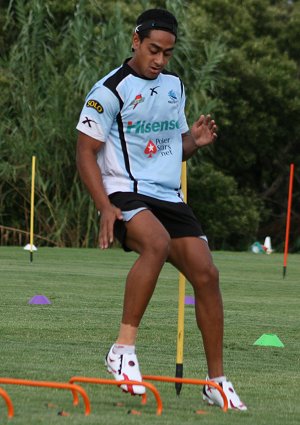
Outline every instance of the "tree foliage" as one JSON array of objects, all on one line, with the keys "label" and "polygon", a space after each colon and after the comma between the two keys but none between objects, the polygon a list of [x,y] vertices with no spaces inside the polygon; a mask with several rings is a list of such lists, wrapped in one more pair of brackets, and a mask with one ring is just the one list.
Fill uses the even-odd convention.
[{"label": "tree foliage", "polygon": [[[289,163],[294,162],[297,171],[300,164],[297,146],[299,141],[300,85],[299,81],[300,21],[300,1],[266,0],[204,0],[187,2],[183,0],[150,1],[142,0],[134,2],[98,0],[48,0],[11,0],[0,3],[0,105],[1,111],[0,144],[1,153],[0,162],[0,222],[7,226],[29,230],[31,172],[31,155],[37,155],[36,206],[36,233],[49,238],[61,246],[94,246],[97,241],[97,217],[92,201],[81,184],[75,166],[76,123],[86,94],[96,81],[130,55],[130,40],[136,16],[148,7],[165,7],[174,12],[180,24],[180,32],[175,54],[170,64],[171,69],[179,74],[185,83],[187,95],[187,115],[190,123],[202,113],[213,113],[219,126],[219,138],[214,147],[203,149],[189,164],[189,200],[209,236],[214,248],[243,249],[267,231],[279,246],[283,239]],[[299,175],[296,170],[295,197],[292,220],[292,242],[295,250],[300,243],[296,236],[295,225],[300,223],[299,212]]]}]

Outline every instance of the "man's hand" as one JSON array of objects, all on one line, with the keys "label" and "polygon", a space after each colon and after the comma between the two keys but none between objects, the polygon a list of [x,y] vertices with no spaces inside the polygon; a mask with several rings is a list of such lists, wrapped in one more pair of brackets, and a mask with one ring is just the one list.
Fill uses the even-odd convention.
[{"label": "man's hand", "polygon": [[99,242],[99,247],[102,249],[107,249],[113,243],[114,237],[114,224],[116,220],[122,220],[123,218],[122,213],[120,209],[111,204],[105,208],[101,211],[100,218],[100,228],[98,240]]},{"label": "man's hand", "polygon": [[217,127],[214,120],[212,120],[210,115],[205,116],[201,115],[199,119],[195,122],[191,128],[191,133],[194,139],[196,146],[201,147],[212,143],[216,140],[217,136]]}]

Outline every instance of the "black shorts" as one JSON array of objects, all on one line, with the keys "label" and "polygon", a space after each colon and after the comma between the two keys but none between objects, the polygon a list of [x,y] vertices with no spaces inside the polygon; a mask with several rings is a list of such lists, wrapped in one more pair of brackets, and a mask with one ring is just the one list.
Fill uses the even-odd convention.
[{"label": "black shorts", "polygon": [[126,212],[133,212],[132,216],[134,216],[135,210],[139,211],[145,209],[149,209],[162,224],[168,232],[171,238],[177,238],[190,236],[201,237],[206,240],[206,239],[201,226],[190,207],[183,202],[172,202],[159,200],[151,197],[131,192],[115,192],[109,196],[111,202],[123,212],[124,217],[124,221],[116,220],[114,230],[115,237],[118,239],[125,251],[131,251],[125,244],[126,234],[126,230],[125,221],[129,221],[130,217],[126,219]]}]

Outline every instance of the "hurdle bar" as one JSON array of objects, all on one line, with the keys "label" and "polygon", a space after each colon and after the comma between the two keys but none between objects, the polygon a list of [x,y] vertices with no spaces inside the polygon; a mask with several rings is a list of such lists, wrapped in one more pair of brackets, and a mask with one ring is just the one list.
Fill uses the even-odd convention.
[{"label": "hurdle bar", "polygon": [[78,396],[76,400],[74,398],[74,394],[80,393],[83,399],[85,407],[85,416],[89,415],[91,411],[90,401],[84,389],[80,386],[75,384],[58,382],[48,381],[39,381],[23,379],[7,378],[0,377],[0,384],[8,384],[25,386],[40,387],[44,387],[60,389],[64,389],[71,390],[73,395],[73,403],[75,406],[79,404]]},{"label": "hurdle bar", "polygon": [[202,380],[189,378],[179,378],[166,376],[144,375],[141,377],[146,380],[165,382],[178,383],[182,383],[194,385],[202,385],[200,386],[208,385],[213,387],[217,389],[222,397],[224,406],[223,406],[222,410],[227,413],[228,407],[228,401],[226,396],[221,386],[215,382],[211,381]]},{"label": "hurdle bar", "polygon": [[[117,381],[115,380],[98,378],[90,377],[78,376],[74,376],[70,378],[69,383],[72,384],[75,382],[94,384],[107,385],[114,385],[118,386],[125,385],[134,385],[143,386],[149,389],[153,394],[155,398],[157,406],[156,411],[156,415],[159,416],[162,414],[163,406],[159,391],[158,391],[154,385],[148,382],[141,381],[143,382],[128,380]],[[73,403],[77,405],[78,401],[77,394],[73,391]],[[146,404],[146,396],[142,398],[142,404]]]},{"label": "hurdle bar", "polygon": [[2,388],[0,386],[0,396],[5,400],[7,408],[8,414],[8,418],[11,419],[14,415],[14,407],[12,402],[9,396],[6,391]]}]

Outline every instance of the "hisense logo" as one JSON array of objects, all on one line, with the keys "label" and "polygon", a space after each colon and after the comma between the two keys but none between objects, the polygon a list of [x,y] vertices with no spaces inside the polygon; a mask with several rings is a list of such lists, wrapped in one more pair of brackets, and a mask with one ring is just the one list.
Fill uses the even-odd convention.
[{"label": "hisense logo", "polygon": [[156,121],[152,122],[140,121],[135,122],[129,121],[128,120],[126,132],[129,133],[133,132],[137,134],[140,134],[153,132],[155,133],[164,131],[171,130],[179,129],[179,122],[175,120],[169,120],[171,121],[165,120],[167,121]]}]

